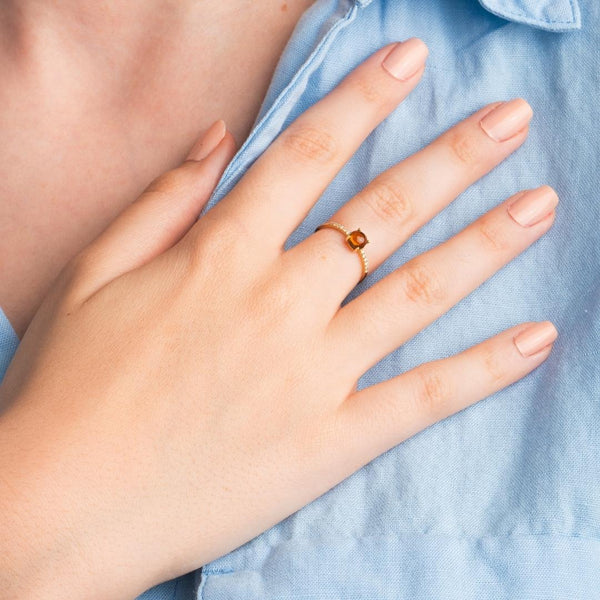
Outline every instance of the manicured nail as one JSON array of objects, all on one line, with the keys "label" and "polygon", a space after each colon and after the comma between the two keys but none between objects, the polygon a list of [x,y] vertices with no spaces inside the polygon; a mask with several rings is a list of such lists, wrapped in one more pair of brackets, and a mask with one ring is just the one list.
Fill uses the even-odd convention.
[{"label": "manicured nail", "polygon": [[514,343],[521,354],[525,357],[529,357],[535,354],[554,342],[558,335],[556,328],[550,321],[536,323],[518,334],[514,339]]},{"label": "manicured nail", "polygon": [[480,122],[480,125],[487,135],[495,141],[500,142],[505,141],[512,137],[525,127],[529,122],[533,116],[533,112],[529,104],[524,100],[520,98],[516,98],[507,102],[502,103],[490,112],[486,114]]},{"label": "manicured nail", "polygon": [[558,203],[558,197],[556,193],[550,186],[545,185],[540,187],[526,192],[518,197],[507,209],[512,218],[520,225],[526,227],[534,225],[539,222],[552,212]]},{"label": "manicured nail", "polygon": [[223,139],[226,133],[226,126],[224,120],[219,120],[212,124],[202,137],[196,142],[188,154],[187,159],[195,160],[199,161],[207,157],[219,144]]},{"label": "manicured nail", "polygon": [[417,38],[410,38],[407,40],[396,44],[385,58],[382,63],[383,68],[395,78],[403,81],[408,79],[414,75],[423,66],[428,55],[428,49],[424,42]]}]

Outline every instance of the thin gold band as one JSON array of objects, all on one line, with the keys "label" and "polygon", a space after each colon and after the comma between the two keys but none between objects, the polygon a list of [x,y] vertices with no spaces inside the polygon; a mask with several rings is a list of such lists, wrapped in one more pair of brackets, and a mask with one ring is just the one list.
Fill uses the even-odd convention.
[{"label": "thin gold band", "polygon": [[359,283],[365,278],[369,271],[369,266],[367,257],[363,249],[364,247],[369,241],[364,233],[359,228],[353,231],[350,231],[342,225],[336,222],[328,221],[318,226],[315,230],[315,232],[323,228],[329,228],[337,230],[344,234],[347,245],[350,249],[358,254],[361,260],[363,271],[363,273]]}]

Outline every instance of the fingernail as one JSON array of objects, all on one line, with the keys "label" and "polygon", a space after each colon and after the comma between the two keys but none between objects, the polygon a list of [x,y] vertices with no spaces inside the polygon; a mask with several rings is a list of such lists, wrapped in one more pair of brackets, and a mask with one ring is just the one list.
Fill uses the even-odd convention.
[{"label": "fingernail", "polygon": [[520,98],[516,98],[507,102],[502,103],[490,112],[486,114],[480,122],[480,125],[486,134],[493,140],[498,142],[505,141],[512,137],[525,127],[529,122],[533,116],[533,112],[529,104],[524,100]]},{"label": "fingernail", "polygon": [[223,139],[227,130],[224,120],[219,120],[212,124],[202,137],[194,144],[187,157],[188,160],[201,160],[207,157],[219,144]]},{"label": "fingernail", "polygon": [[558,203],[558,197],[555,191],[549,186],[545,185],[535,189],[527,191],[516,199],[507,209],[512,218],[520,225],[526,227],[534,225],[551,213]]},{"label": "fingernail", "polygon": [[514,339],[515,345],[523,357],[529,357],[537,353],[556,340],[558,333],[554,325],[548,321],[536,323],[518,334]]},{"label": "fingernail", "polygon": [[423,66],[428,55],[428,49],[424,42],[417,38],[410,38],[407,40],[396,44],[385,58],[382,63],[383,68],[395,78],[403,81],[409,79]]}]

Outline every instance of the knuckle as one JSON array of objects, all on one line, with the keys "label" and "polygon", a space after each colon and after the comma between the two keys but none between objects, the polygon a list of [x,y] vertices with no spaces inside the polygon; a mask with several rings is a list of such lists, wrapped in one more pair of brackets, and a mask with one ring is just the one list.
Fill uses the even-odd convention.
[{"label": "knuckle", "polygon": [[291,126],[283,137],[283,144],[285,149],[291,153],[292,157],[309,163],[326,164],[333,160],[337,152],[337,146],[336,141],[332,135],[321,129],[309,126],[301,126],[297,127]]},{"label": "knuckle", "polygon": [[364,71],[360,69],[350,74],[350,79],[354,93],[358,96],[358,100],[366,104],[375,114],[380,115],[388,113],[398,106],[398,88],[397,81],[393,81],[386,72],[382,69]]},{"label": "knuckle", "polygon": [[364,100],[371,104],[384,104],[387,98],[382,91],[381,82],[376,82],[374,79],[366,77],[357,77],[355,83],[356,89]]},{"label": "knuckle", "polygon": [[444,370],[437,365],[433,364],[427,364],[418,368],[416,372],[417,376],[414,394],[417,412],[423,412],[435,418],[440,418],[448,413],[450,401],[454,394],[451,382],[449,378],[444,376]]},{"label": "knuckle", "polygon": [[410,262],[400,269],[401,276],[404,280],[404,291],[407,299],[417,304],[430,305],[442,304],[446,300],[447,296],[446,286],[439,274],[433,270],[431,266],[425,264],[420,262]]},{"label": "knuckle", "polygon": [[365,203],[382,222],[390,224],[394,228],[404,224],[409,221],[413,214],[413,203],[406,191],[402,188],[398,182],[392,179],[381,179],[376,181],[364,191],[362,197]]},{"label": "knuckle", "polygon": [[488,347],[484,347],[482,350],[482,361],[484,368],[489,380],[495,384],[506,380],[508,375],[507,365],[506,361],[500,352],[498,348]]},{"label": "knuckle", "polygon": [[209,270],[212,272],[225,270],[225,265],[233,263],[238,264],[238,259],[243,252],[240,241],[244,236],[237,224],[223,215],[220,219],[212,221],[198,222],[195,230],[184,239],[188,238],[187,257],[190,271],[195,274]]},{"label": "knuckle", "polygon": [[462,166],[471,167],[475,166],[481,161],[483,148],[480,142],[480,137],[465,128],[458,128],[458,130],[449,132],[449,136],[447,141],[450,152],[455,161]]},{"label": "knuckle", "polygon": [[510,240],[506,233],[497,219],[494,219],[493,216],[488,216],[480,218],[477,222],[476,227],[482,244],[485,250],[495,252],[503,252],[509,249],[511,245]]}]

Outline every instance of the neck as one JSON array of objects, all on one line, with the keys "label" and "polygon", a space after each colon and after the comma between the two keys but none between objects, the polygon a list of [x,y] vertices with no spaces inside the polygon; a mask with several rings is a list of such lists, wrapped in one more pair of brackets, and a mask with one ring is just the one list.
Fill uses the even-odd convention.
[{"label": "neck", "polygon": [[135,26],[156,25],[165,20],[169,21],[182,15],[199,2],[192,0],[109,0],[104,1],[84,0],[62,0],[58,2],[50,2],[46,0],[3,0],[0,4],[0,11],[19,29],[50,22],[59,23],[74,30],[78,29],[98,33],[111,33],[115,34],[125,32]]},{"label": "neck", "polygon": [[0,32],[3,38],[0,44],[6,44],[13,57],[21,62],[35,60],[36,57],[47,56],[57,50],[100,56],[118,68],[119,63],[126,59],[142,57],[150,46],[160,43],[173,45],[184,30],[194,9],[211,10],[223,5],[239,4],[239,0],[204,0],[200,2],[195,0],[63,0],[56,2],[45,0],[0,0]]}]

